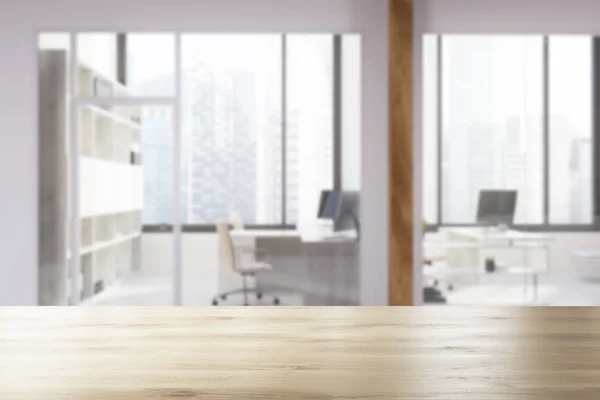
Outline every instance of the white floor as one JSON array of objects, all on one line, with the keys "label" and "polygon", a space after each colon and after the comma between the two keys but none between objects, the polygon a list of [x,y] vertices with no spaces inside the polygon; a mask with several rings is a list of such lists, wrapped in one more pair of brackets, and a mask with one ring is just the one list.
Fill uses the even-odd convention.
[{"label": "white floor", "polygon": [[563,274],[555,275],[540,276],[535,300],[532,282],[513,282],[509,283],[501,282],[487,282],[451,292],[447,292],[448,305],[496,305],[517,306],[521,305],[530,306],[600,306],[600,284],[581,280],[574,275]]},{"label": "white floor", "polygon": [[[537,299],[533,299],[533,289],[531,280],[526,284],[522,277],[514,277],[509,283],[492,276],[476,285],[446,293],[449,305],[500,305],[513,306],[526,305],[549,306],[600,306],[600,284],[581,280],[574,275],[564,274],[558,275],[540,275],[538,284]],[[169,275],[146,274],[138,272],[119,282],[83,304],[93,306],[166,306],[173,305],[172,279]],[[218,290],[217,268],[205,268],[192,274],[188,273],[184,276],[182,296],[184,306],[209,306]],[[276,293],[283,305],[302,305],[302,299],[297,296],[281,293]],[[223,305],[240,305],[244,302],[241,295],[231,296]],[[272,298],[266,297],[261,302],[251,298],[253,304],[272,305]]]},{"label": "white floor", "polygon": [[[86,301],[84,305],[99,306],[105,305],[132,306],[169,306],[174,304],[172,277],[164,275],[150,275],[138,272],[116,283],[94,297]],[[216,292],[216,279],[210,276],[199,276],[194,278],[190,278],[183,286],[183,296],[185,300],[184,305],[205,305],[210,304],[210,296]]]},{"label": "white floor", "polygon": [[[83,305],[88,306],[169,306],[173,305],[172,277],[167,275],[145,274],[139,271],[111,286],[91,299],[85,301]],[[184,306],[205,306],[212,305],[212,300],[218,291],[217,270],[207,269],[194,275],[185,276],[182,291],[182,302]],[[297,296],[284,293],[274,293],[280,300],[281,305],[302,305],[302,299]],[[243,296],[237,294],[229,297],[226,301],[221,301],[221,305],[243,305]],[[258,300],[252,296],[249,302],[254,305],[273,305],[273,296],[266,296],[262,300]],[[240,287],[242,286],[240,279]]]}]

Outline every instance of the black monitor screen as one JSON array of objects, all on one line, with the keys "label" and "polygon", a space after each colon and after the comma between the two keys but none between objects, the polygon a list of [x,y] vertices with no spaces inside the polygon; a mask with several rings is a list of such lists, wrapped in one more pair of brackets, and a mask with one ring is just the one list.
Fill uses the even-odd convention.
[{"label": "black monitor screen", "polygon": [[358,191],[344,191],[340,193],[338,212],[334,222],[334,231],[356,230],[357,234],[359,233],[360,229],[359,223],[360,205],[360,195]]},{"label": "black monitor screen", "polygon": [[323,191],[321,195],[320,203],[319,212],[318,218],[323,219],[335,219],[337,215],[340,197],[340,191],[334,190],[332,191]]},{"label": "black monitor screen", "polygon": [[497,190],[484,190],[480,192],[479,199],[479,203],[477,213],[477,222],[481,224],[492,225],[497,225],[501,224],[512,225],[513,223],[517,198],[517,191]]},{"label": "black monitor screen", "polygon": [[317,216],[318,218],[322,218],[324,208],[327,201],[331,192],[331,190],[323,190],[321,193],[320,198],[318,212]]}]

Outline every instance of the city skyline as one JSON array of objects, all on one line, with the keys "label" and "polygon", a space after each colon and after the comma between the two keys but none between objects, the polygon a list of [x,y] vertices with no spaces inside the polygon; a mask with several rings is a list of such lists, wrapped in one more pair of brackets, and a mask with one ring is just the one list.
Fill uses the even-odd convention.
[{"label": "city skyline", "polygon": [[[441,179],[442,223],[475,223],[479,191],[491,189],[517,190],[518,194],[515,224],[540,224],[547,220],[555,224],[590,224],[593,218],[592,200],[591,97],[591,43],[589,38],[551,38],[549,42],[550,59],[548,127],[549,169],[545,175],[544,144],[543,45],[541,36],[487,36],[449,35],[443,39],[442,60],[437,60],[437,43],[434,36],[425,37],[424,75],[433,79],[424,90],[424,116],[436,119],[442,111],[441,177],[437,177],[437,129],[435,124],[425,120],[424,177],[424,208],[426,217],[437,220],[437,179]],[[442,66],[442,108],[438,111],[437,86],[433,78],[439,61]],[[544,178],[549,180],[549,215],[544,215]],[[577,79],[563,79],[575,75]]]},{"label": "city skyline", "polygon": [[[208,57],[200,49],[210,38],[204,37],[188,48],[185,41],[182,77],[182,183],[185,195],[183,223],[213,224],[217,219],[228,220],[232,211],[239,213],[247,224],[278,224],[283,220],[282,211],[282,148],[281,77],[273,74],[270,67],[255,67]],[[298,52],[290,51],[292,59],[296,53],[298,68],[289,70],[289,75],[300,74],[309,79],[295,79],[288,90],[286,153],[286,223],[297,223],[302,219],[315,218],[319,191],[332,185],[333,167],[332,108],[331,101],[333,90],[332,41],[330,36],[298,42]],[[144,167],[145,195],[144,224],[168,222],[172,219],[172,157],[173,151],[170,133],[163,133],[157,146],[157,131],[169,125],[168,121],[156,121],[149,119],[144,122],[144,150],[162,157],[161,161],[148,168]],[[279,61],[280,47],[271,38],[261,43],[266,60]],[[168,84],[169,77],[161,76],[140,83],[137,90],[157,92],[156,80]],[[168,173],[157,173],[158,164],[170,168]],[[312,98],[316,91],[325,100],[316,102]],[[313,55],[306,57],[303,50],[311,50]],[[234,46],[228,37],[227,46]]]}]

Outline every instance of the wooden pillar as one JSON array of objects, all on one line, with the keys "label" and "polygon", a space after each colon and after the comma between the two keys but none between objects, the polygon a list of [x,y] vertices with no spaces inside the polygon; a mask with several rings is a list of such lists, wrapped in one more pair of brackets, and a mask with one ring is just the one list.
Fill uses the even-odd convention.
[{"label": "wooden pillar", "polygon": [[414,305],[413,288],[413,177],[413,0],[390,0],[389,19],[389,136],[389,253],[389,306]]}]

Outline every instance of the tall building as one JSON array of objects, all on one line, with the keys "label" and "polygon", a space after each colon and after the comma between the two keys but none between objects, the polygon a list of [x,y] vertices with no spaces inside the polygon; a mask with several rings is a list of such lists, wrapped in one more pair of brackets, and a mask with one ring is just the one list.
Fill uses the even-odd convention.
[{"label": "tall building", "polygon": [[[577,168],[577,162],[573,158],[574,154],[578,153],[578,149],[574,146],[573,140],[575,135],[574,128],[568,117],[558,114],[552,114],[550,118],[551,135],[550,150],[552,163],[549,170],[550,200],[550,222],[555,223],[570,223],[573,212],[571,207],[571,203],[574,199],[571,190],[573,183],[573,173]],[[576,200],[575,205],[580,203]]]},{"label": "tall building", "polygon": [[267,121],[265,129],[261,132],[260,141],[260,149],[261,154],[260,161],[261,186],[259,192],[260,199],[259,204],[259,219],[264,222],[277,223],[283,221],[282,212],[282,194],[283,172],[282,161],[283,157],[282,150],[282,130],[281,111],[275,106],[267,117]]},{"label": "tall building", "polygon": [[507,117],[505,123],[505,133],[502,142],[502,149],[503,159],[500,166],[502,177],[497,187],[509,190],[516,190],[518,194],[515,221],[522,224],[537,224],[543,222],[543,161],[541,119],[528,116],[515,115]]},{"label": "tall building", "polygon": [[287,97],[287,156],[286,160],[287,180],[287,196],[288,222],[303,226],[314,225],[317,217],[319,198],[321,190],[333,188],[333,52],[332,41],[325,37],[297,38],[289,38]]},{"label": "tall building", "polygon": [[[452,37],[444,40],[442,92],[443,131],[442,156],[442,203],[443,223],[475,223],[479,194],[481,190],[490,189],[518,190],[518,197],[515,221],[521,223],[541,223],[543,215],[543,173],[541,114],[541,91],[534,90],[541,81],[539,77],[529,78],[529,71],[537,66],[522,55],[532,46],[529,42],[514,38],[498,40],[491,38]],[[518,59],[522,59],[523,64],[506,65],[506,59]]]},{"label": "tall building", "polygon": [[257,218],[256,207],[257,168],[256,121],[253,111],[249,107],[254,104],[255,92],[254,83],[251,75],[229,71],[212,70],[208,66],[198,63],[190,74],[188,82],[191,91],[190,142],[190,210],[189,219],[191,223],[212,223],[220,219],[227,219],[232,211],[238,212],[246,223],[256,223]]},{"label": "tall building", "polygon": [[[309,46],[308,57],[301,52],[297,54],[305,68],[293,72],[312,79],[294,79],[288,82],[288,108],[286,112],[286,146],[283,150],[282,123],[281,78],[260,69],[254,70],[244,65],[232,65],[207,56],[200,51],[188,54],[182,73],[181,141],[181,186],[184,224],[212,224],[217,220],[228,219],[233,211],[238,212],[246,224],[280,224],[284,219],[282,214],[284,171],[285,173],[285,222],[294,224],[316,218],[319,190],[332,188],[333,164],[332,116],[333,82],[332,41],[320,40]],[[172,116],[164,121],[146,118],[144,128],[145,133],[144,152],[155,161],[144,170],[146,210],[144,216],[144,223],[172,222],[173,194],[173,177]],[[165,93],[170,88],[160,88],[155,85],[173,85],[172,76],[141,83],[139,93]]]},{"label": "tall building", "polygon": [[493,179],[493,165],[491,157],[494,152],[494,144],[489,142],[493,139],[492,111],[477,94],[493,93],[493,81],[477,71],[489,71],[493,69],[493,48],[484,41],[476,40],[466,43],[458,39],[449,38],[443,42],[443,92],[443,127],[442,160],[443,164],[442,177],[442,216],[445,223],[466,223],[475,221],[478,192],[484,184],[488,189]]},{"label": "tall building", "polygon": [[[229,191],[232,199],[232,205],[230,209],[239,212],[245,222],[254,224],[258,223],[257,212],[258,193],[257,142],[258,120],[256,106],[257,98],[255,77],[251,74],[244,72],[232,72],[232,90],[227,94],[228,101],[231,105],[231,113],[229,117],[231,121],[231,154],[233,166],[232,177],[232,186]],[[228,211],[224,210],[226,216]]]},{"label": "tall building", "polygon": [[[144,106],[141,119],[142,129],[141,133],[144,197],[143,224],[154,224],[173,223],[174,200],[173,174],[174,118],[173,109],[168,106]],[[184,115],[181,135],[183,155],[180,166],[181,202],[182,221],[186,222],[188,218],[188,173],[189,165],[185,150],[189,141],[189,130],[186,130],[187,120]],[[167,93],[172,90],[174,81],[172,74],[165,74],[140,83],[131,88],[141,95],[150,95],[154,93]],[[182,96],[183,109],[189,102],[189,96],[184,92]]]},{"label": "tall building", "polygon": [[587,138],[573,138],[571,142],[571,157],[570,168],[571,182],[570,193],[571,197],[570,202],[570,222],[574,224],[588,224],[593,222],[593,206],[592,201],[593,197],[592,188],[593,177],[592,176],[592,146],[591,139]]},{"label": "tall building", "polygon": [[142,145],[144,186],[144,203],[142,220],[144,224],[160,224],[173,222],[173,171],[172,118],[172,112],[164,107],[144,108],[142,115]]},{"label": "tall building", "polygon": [[299,174],[301,161],[300,134],[299,129],[298,110],[288,110],[287,117],[286,155],[286,221],[290,224],[297,224],[299,219],[300,183],[300,178]]}]

